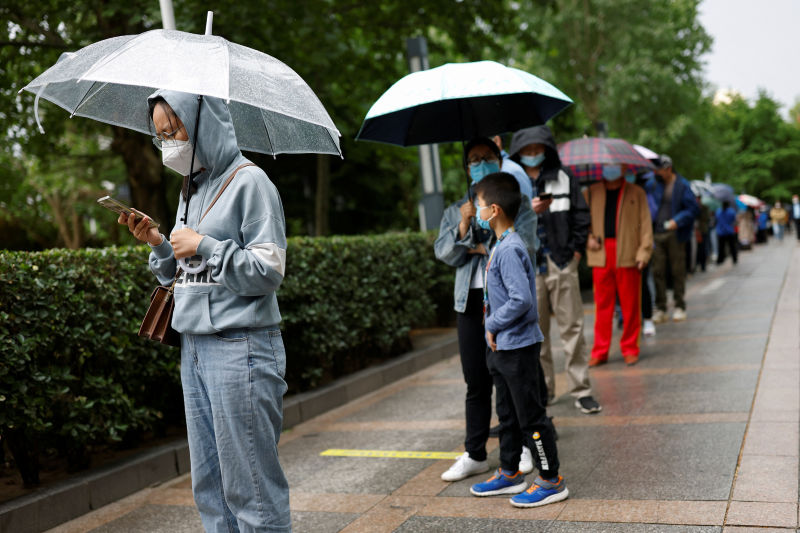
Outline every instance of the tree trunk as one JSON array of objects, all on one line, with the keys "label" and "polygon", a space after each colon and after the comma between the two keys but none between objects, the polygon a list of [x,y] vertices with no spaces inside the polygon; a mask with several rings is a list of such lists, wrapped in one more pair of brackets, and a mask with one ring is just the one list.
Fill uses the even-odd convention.
[{"label": "tree trunk", "polygon": [[316,170],[317,179],[316,184],[315,213],[315,235],[320,236],[327,235],[329,231],[330,178],[330,163],[327,155],[319,154],[316,157],[317,161]]},{"label": "tree trunk", "polygon": [[48,203],[54,216],[59,235],[63,244],[66,248],[74,250],[79,249],[83,244],[82,233],[82,226],[80,218],[74,210],[75,202],[70,199],[65,201],[57,192],[50,194],[42,192],[42,195]]},{"label": "tree trunk", "polygon": [[172,217],[166,201],[166,196],[162,165],[158,152],[153,149],[148,138],[140,133],[114,126],[114,138],[112,144],[112,150],[121,156],[126,166],[128,179],[130,186],[132,207],[144,212],[154,220],[162,224],[163,228],[167,231],[172,227]]}]

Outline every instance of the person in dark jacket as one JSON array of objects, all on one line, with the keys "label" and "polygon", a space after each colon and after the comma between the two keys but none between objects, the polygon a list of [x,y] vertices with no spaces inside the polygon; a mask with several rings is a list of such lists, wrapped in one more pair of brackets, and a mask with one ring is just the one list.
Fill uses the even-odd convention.
[{"label": "person in dark jacket", "polygon": [[555,380],[549,332],[551,315],[556,317],[565,349],[567,382],[570,394],[575,398],[575,406],[586,414],[599,412],[602,406],[593,398],[588,372],[588,353],[584,338],[584,318],[578,278],[578,266],[586,245],[590,223],[589,209],[581,192],[578,181],[563,168],[551,130],[546,125],[519,130],[513,136],[510,148],[511,158],[522,165],[535,186],[532,208],[538,216],[537,234],[539,238],[536,261],[537,272],[536,279],[537,304],[540,315],[540,326],[544,335],[541,351],[541,361],[550,400],[555,397]]},{"label": "person in dark jacket", "polygon": [[717,265],[722,264],[726,258],[726,247],[730,254],[734,265],[738,262],[738,241],[736,233],[736,211],[729,201],[724,201],[721,207],[717,209],[715,214],[717,223],[716,230],[718,236],[719,248],[717,259]]},{"label": "person in dark jacket", "polygon": [[645,189],[656,209],[652,214],[653,220],[654,248],[652,265],[656,291],[656,310],[652,320],[657,324],[666,321],[667,303],[667,264],[671,268],[675,309],[672,317],[675,322],[686,320],[685,284],[686,278],[686,249],[685,244],[693,235],[694,222],[699,213],[699,208],[689,182],[674,171],[672,159],[666,155],[661,155],[654,175],[646,184]]},{"label": "person in dark jacket", "polygon": [[702,203],[702,198],[700,194],[696,195],[699,212],[697,220],[696,239],[697,237],[697,264],[704,273],[706,270],[707,260],[709,253],[709,238],[711,213],[708,207]]}]

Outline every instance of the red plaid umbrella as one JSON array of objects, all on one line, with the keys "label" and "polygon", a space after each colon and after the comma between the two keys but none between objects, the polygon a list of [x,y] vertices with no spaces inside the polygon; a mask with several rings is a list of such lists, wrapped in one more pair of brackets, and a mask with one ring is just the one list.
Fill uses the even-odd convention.
[{"label": "red plaid umbrella", "polygon": [[558,150],[562,165],[566,166],[580,182],[588,182],[602,179],[602,171],[603,165],[616,164],[625,164],[634,167],[634,173],[655,169],[653,164],[638,153],[633,146],[623,139],[590,137],[571,140],[558,146]]}]

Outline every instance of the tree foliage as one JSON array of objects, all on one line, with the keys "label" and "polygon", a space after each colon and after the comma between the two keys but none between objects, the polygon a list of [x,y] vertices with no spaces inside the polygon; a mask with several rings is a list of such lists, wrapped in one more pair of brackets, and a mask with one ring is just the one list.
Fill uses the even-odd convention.
[{"label": "tree foliage", "polygon": [[[370,105],[394,82],[408,72],[404,40],[419,35],[427,37],[432,67],[451,61],[490,59],[522,68],[555,84],[575,100],[574,106],[552,121],[558,140],[596,133],[603,123],[609,133],[672,156],[681,171],[693,179],[707,172],[756,194],[783,196],[796,187],[797,105],[788,124],[765,95],[752,104],[742,101],[715,106],[702,75],[702,62],[712,40],[698,20],[698,0],[500,0],[384,1],[328,0],[224,0],[215,4],[214,33],[269,54],[293,67],[316,92],[341,131],[344,157],[283,155],[276,158],[247,154],[266,170],[281,191],[290,234],[371,233],[416,226],[419,191],[417,151],[353,140]],[[101,181],[129,188],[134,204],[158,219],[172,220],[180,179],[164,169],[145,136],[83,119],[67,120],[67,114],[50,103],[40,105],[47,133],[39,134],[33,121],[33,96],[16,92],[62,54],[104,38],[161,27],[157,2],[138,0],[90,0],[79,4],[58,0],[0,4],[0,72],[9,83],[0,88],[0,121],[5,141],[0,149],[0,236],[15,235],[11,228],[25,228],[29,246],[78,246],[93,242],[115,242],[112,218],[92,212],[91,197]],[[459,144],[441,146],[446,202],[463,194],[464,180]],[[183,31],[203,32],[207,5],[196,0],[174,0],[177,27]],[[94,237],[87,227],[91,217],[103,222]],[[70,220],[73,225],[59,228],[58,220]]]}]

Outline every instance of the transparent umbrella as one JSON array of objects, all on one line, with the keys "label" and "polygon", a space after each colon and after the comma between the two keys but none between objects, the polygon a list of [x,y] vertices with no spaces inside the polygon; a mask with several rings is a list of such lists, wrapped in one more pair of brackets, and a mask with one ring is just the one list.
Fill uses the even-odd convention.
[{"label": "transparent umbrella", "polygon": [[39,98],[53,102],[71,113],[148,134],[152,134],[147,97],[158,88],[221,98],[228,103],[239,146],[244,150],[274,155],[282,153],[318,153],[340,155],[339,132],[318,98],[300,76],[282,62],[264,53],[230,42],[219,36],[210,35],[210,15],[205,36],[171,30],[153,30],[141,34],[111,38],[92,44],[73,53],[66,53],[51,67],[22,89],[36,94],[35,108],[37,123],[42,130],[38,114]]}]

